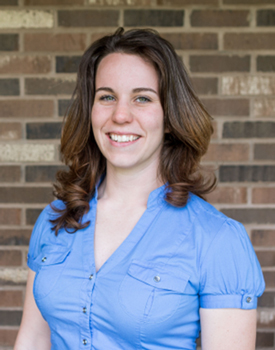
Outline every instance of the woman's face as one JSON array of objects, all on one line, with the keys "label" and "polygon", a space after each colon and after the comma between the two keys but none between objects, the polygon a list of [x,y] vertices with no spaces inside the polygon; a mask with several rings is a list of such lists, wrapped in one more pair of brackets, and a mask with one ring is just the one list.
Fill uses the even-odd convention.
[{"label": "woman's face", "polygon": [[154,165],[158,166],[163,139],[164,131],[163,127],[164,123],[164,117],[158,90],[158,76],[154,67],[139,56],[120,53],[113,53],[103,58],[98,67],[96,76],[95,87],[95,98],[91,116],[92,126],[95,139],[99,148],[107,161],[107,167],[123,168],[139,170],[145,167]]}]

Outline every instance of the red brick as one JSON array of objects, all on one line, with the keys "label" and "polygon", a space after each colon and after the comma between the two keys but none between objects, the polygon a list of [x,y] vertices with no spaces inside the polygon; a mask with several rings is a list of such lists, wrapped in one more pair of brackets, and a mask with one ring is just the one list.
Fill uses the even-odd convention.
[{"label": "red brick", "polygon": [[218,0],[157,0],[157,5],[172,6],[176,6],[193,5],[218,5]]},{"label": "red brick", "polygon": [[247,99],[212,99],[214,98],[209,99],[203,98],[202,101],[206,107],[207,110],[211,115],[216,116],[249,116],[250,109],[249,106],[249,100]]},{"label": "red brick", "polygon": [[5,250],[0,250],[0,266],[21,266],[22,262],[22,256],[21,251],[15,250],[9,250],[11,251]]},{"label": "red brick", "polygon": [[[273,271],[265,271],[263,272],[266,285],[266,288],[274,288],[275,286],[275,272]],[[275,317],[274,319],[274,327],[275,325]]]},{"label": "red brick", "polygon": [[[146,7],[150,7],[155,5],[155,0],[130,0],[132,1],[126,0],[93,0],[91,4],[91,1],[89,4],[90,6],[101,7],[109,6],[108,7],[112,6],[114,7],[121,6],[134,7],[132,6]],[[175,0],[171,0],[173,1]]]},{"label": "red brick", "polygon": [[[258,312],[258,318],[257,327],[263,329],[270,329],[275,328],[275,313],[274,309],[268,309],[264,308],[266,309],[259,309]],[[273,275],[274,280],[275,279],[275,275]],[[272,272],[270,272],[270,275],[272,275]],[[270,350],[270,348],[266,349],[269,350]],[[274,349],[272,348],[271,348],[272,350]],[[260,349],[262,349],[261,347]]]},{"label": "red brick", "polygon": [[267,55],[265,56],[258,56],[257,59],[257,71],[268,72],[274,72],[275,70],[275,56],[273,55]]},{"label": "red brick", "polygon": [[39,216],[42,211],[42,209],[36,209],[38,208],[33,209],[29,208],[27,209],[26,210],[26,221],[27,225],[34,225]]},{"label": "red brick", "polygon": [[235,220],[243,223],[244,224],[275,224],[275,209],[271,208],[225,208],[221,208],[220,211],[231,218],[235,219]]},{"label": "red brick", "polygon": [[0,307],[22,307],[23,305],[23,300],[22,291],[18,290],[4,290],[0,291]]},{"label": "red brick", "polygon": [[221,161],[225,162],[232,161],[247,161],[249,158],[249,145],[247,144],[218,144],[214,143],[216,144],[210,144],[208,150],[206,154],[203,158],[203,161]]},{"label": "red brick", "polygon": [[20,225],[21,221],[21,209],[13,208],[0,208],[0,224],[3,225]]},{"label": "red brick", "polygon": [[26,33],[24,37],[24,47],[25,51],[36,51],[43,52],[47,51],[62,52],[83,51],[86,47],[86,34],[77,33],[71,34],[67,33],[61,34],[39,33]]},{"label": "red brick", "polygon": [[50,56],[2,56],[0,59],[0,74],[43,74],[51,72],[51,60]]},{"label": "red brick", "polygon": [[18,0],[0,0],[0,6],[17,6],[18,4]]},{"label": "red brick", "polygon": [[256,343],[256,347],[259,348],[264,348],[273,347],[274,345],[274,333],[272,332],[257,332]]},{"label": "red brick", "polygon": [[200,95],[214,95],[218,93],[218,78],[192,77],[192,82],[194,86],[196,93]]},{"label": "red brick", "polygon": [[17,336],[18,330],[12,329],[0,329],[0,344],[3,346],[13,346],[15,342],[15,340]]},{"label": "red brick", "polygon": [[264,267],[274,267],[275,265],[275,251],[268,251],[264,250],[266,251],[256,251],[257,256],[261,266]]},{"label": "red brick", "polygon": [[112,34],[111,30],[110,32],[104,32],[96,33],[92,33],[90,37],[90,43],[91,43],[103,37],[104,36]]},{"label": "red brick", "polygon": [[249,11],[243,10],[237,10],[239,11],[233,10],[194,10],[191,15],[190,20],[192,26],[199,27],[242,27],[249,26],[249,21],[248,19],[249,15]]},{"label": "red brick", "polygon": [[77,5],[82,5],[84,4],[84,0],[25,0],[24,6],[25,5],[30,6],[41,5],[50,6],[48,5],[55,6]]},{"label": "red brick", "polygon": [[256,246],[267,246],[265,247],[275,246],[275,230],[253,230],[251,236],[251,240],[253,245]]},{"label": "red brick", "polygon": [[25,93],[28,95],[62,95],[64,94],[71,95],[74,89],[76,84],[74,79],[71,78],[67,79],[68,78],[63,79],[55,78],[26,78],[25,81]]},{"label": "red brick", "polygon": [[20,166],[0,166],[0,182],[16,182],[20,181],[21,173],[21,171]]},{"label": "red brick", "polygon": [[224,33],[224,49],[229,50],[270,50],[275,49],[275,33]]},{"label": "red brick", "polygon": [[14,51],[18,51],[19,42],[19,38],[18,34],[0,34],[0,51],[8,51],[6,52]]},{"label": "red brick", "polygon": [[259,297],[258,302],[258,307],[264,307],[273,308],[275,305],[275,292],[269,291],[271,292],[265,291],[261,297]]},{"label": "red brick", "polygon": [[1,124],[0,135],[0,139],[1,141],[10,140],[16,140],[21,139],[22,132],[22,128],[20,123],[6,123],[2,122]]},{"label": "red brick", "polygon": [[222,203],[227,204],[242,204],[246,203],[247,199],[247,192],[246,188],[230,187],[217,187],[213,192],[207,195],[207,199],[210,203],[217,204]]},{"label": "red brick", "polygon": [[275,116],[275,101],[274,97],[272,98],[265,98],[259,97],[261,98],[255,98],[254,101],[253,111],[255,116],[260,116],[260,117],[264,116],[271,117]]},{"label": "red brick", "polygon": [[252,193],[252,203],[259,204],[271,204],[275,203],[275,188],[266,187],[264,188],[253,188]]},{"label": "red brick", "polygon": [[216,33],[161,33],[161,36],[167,40],[173,45],[175,49],[182,50],[214,50],[218,49],[218,41]]},{"label": "red brick", "polygon": [[213,127],[214,130],[212,135],[211,138],[213,140],[217,139],[218,137],[218,126],[217,122],[213,121],[212,123]]},{"label": "red brick", "polygon": [[34,100],[0,100],[0,117],[5,117],[3,118],[12,117],[30,118],[37,117],[52,117],[54,114],[54,105],[53,100]]},{"label": "red brick", "polygon": [[22,311],[20,310],[7,310],[3,309],[5,310],[0,310],[0,326],[19,326],[21,322],[22,316]]},{"label": "red brick", "polygon": [[4,228],[6,229],[0,229],[0,245],[7,245],[16,246],[14,245],[26,246],[29,244],[29,240],[31,235],[31,230],[29,229],[10,229]]},{"label": "red brick", "polygon": [[52,199],[52,188],[48,187],[0,187],[0,202],[3,203],[49,203]]},{"label": "red brick", "polygon": [[250,72],[250,56],[246,55],[247,56],[227,55],[191,55],[190,58],[190,70],[193,72],[213,72],[217,73],[226,72]]},{"label": "red brick", "polygon": [[269,143],[265,143],[267,144],[255,144],[254,147],[254,159],[261,160],[275,160],[275,143],[271,144]]},{"label": "red brick", "polygon": [[[84,10],[59,10],[57,14],[58,20],[58,26],[61,27],[103,27],[101,26],[109,27],[113,26],[117,28],[119,20],[119,11],[114,9],[100,10],[92,10],[86,9]],[[128,10],[124,10],[124,21],[125,19],[125,12]]]},{"label": "red brick", "polygon": [[274,4],[274,0],[223,0],[223,3],[226,4],[243,5],[259,5],[270,4]]}]

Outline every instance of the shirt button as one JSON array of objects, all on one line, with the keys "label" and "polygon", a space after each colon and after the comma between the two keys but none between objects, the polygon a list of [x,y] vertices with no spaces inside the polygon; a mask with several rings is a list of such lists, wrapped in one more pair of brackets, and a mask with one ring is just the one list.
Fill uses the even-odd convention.
[{"label": "shirt button", "polygon": [[87,312],[87,308],[85,307],[83,307],[83,313],[86,313]]},{"label": "shirt button", "polygon": [[154,279],[155,282],[159,282],[160,281],[160,277],[159,276],[155,276]]},{"label": "shirt button", "polygon": [[43,257],[42,260],[42,262],[45,262],[47,258],[48,257]]},{"label": "shirt button", "polygon": [[247,297],[246,300],[247,303],[249,303],[253,300],[252,299],[251,297]]},{"label": "shirt button", "polygon": [[90,281],[91,280],[93,279],[93,275],[92,273],[89,277]]},{"label": "shirt button", "polygon": [[87,345],[87,340],[85,339],[83,339],[82,342],[84,345]]}]

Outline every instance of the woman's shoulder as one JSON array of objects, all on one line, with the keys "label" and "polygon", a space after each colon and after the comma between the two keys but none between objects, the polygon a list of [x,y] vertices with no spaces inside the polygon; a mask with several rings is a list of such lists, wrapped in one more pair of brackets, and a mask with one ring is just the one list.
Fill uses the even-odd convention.
[{"label": "woman's shoulder", "polygon": [[222,241],[225,245],[232,244],[238,246],[242,242],[246,241],[246,244],[250,244],[250,239],[242,223],[239,222],[227,216],[218,210],[212,205],[194,194],[190,194],[186,209],[188,213],[188,217],[192,218],[192,231],[195,236],[196,241],[200,243],[204,248],[202,250],[206,252],[212,244],[218,241]]},{"label": "woman's shoulder", "polygon": [[239,227],[243,225],[241,223],[227,216],[214,207],[214,206],[203,199],[194,194],[190,193],[188,202],[187,203],[186,208],[189,213],[189,215],[193,217],[193,224],[199,227],[199,225],[206,234],[214,234],[218,231],[224,226],[230,224],[234,226]]}]

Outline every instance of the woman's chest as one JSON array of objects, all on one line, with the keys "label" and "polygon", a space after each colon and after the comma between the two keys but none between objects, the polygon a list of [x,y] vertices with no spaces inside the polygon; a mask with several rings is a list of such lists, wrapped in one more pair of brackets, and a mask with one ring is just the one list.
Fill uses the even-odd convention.
[{"label": "woman's chest", "polygon": [[[197,293],[193,286],[194,278],[186,268],[182,270],[183,265],[174,258],[167,262],[167,257],[160,258],[160,252],[153,246],[150,256],[142,243],[140,250],[136,247],[135,251],[128,251],[128,255],[118,263],[114,263],[110,271],[105,273],[104,267],[99,273],[89,274],[89,267],[83,272],[83,267],[85,263],[83,252],[73,249],[63,262],[45,266],[39,271],[35,284],[35,297],[42,313],[55,333],[55,341],[58,346],[59,333],[61,338],[63,329],[71,329],[80,345],[82,337],[96,349],[107,348],[111,346],[118,350],[123,343],[123,348],[132,349],[144,348],[149,349],[166,348],[175,349],[184,344],[186,349],[191,349],[199,331],[199,301]],[[166,249],[169,256],[169,244]],[[112,338],[112,345],[107,342]],[[78,346],[76,340],[74,346]],[[173,333],[173,338],[169,335]]]},{"label": "woman's chest", "polygon": [[99,203],[98,206],[96,216],[96,220],[94,230],[94,257],[95,261],[96,271],[98,271],[101,267],[108,259],[118,248],[129,235],[134,228],[144,212],[145,212],[146,208],[142,207],[138,207],[131,210],[123,210],[118,208],[102,206]]},{"label": "woman's chest", "polygon": [[[35,296],[38,305],[43,315],[56,335],[63,332],[63,328],[71,329],[79,343],[83,337],[96,349],[107,348],[118,348],[136,349],[141,348],[152,349],[167,348],[174,349],[178,348],[195,349],[194,342],[199,332],[199,317],[198,280],[195,245],[189,235],[183,233],[182,226],[170,217],[163,214],[159,217],[153,212],[147,212],[127,237],[114,252],[97,273],[95,265],[93,227],[92,223],[87,229],[78,232],[75,240],[69,251],[52,257],[48,255],[47,262],[39,271],[35,283]],[[108,339],[112,341],[114,345],[108,344]],[[60,332],[55,328],[59,326]]]}]

